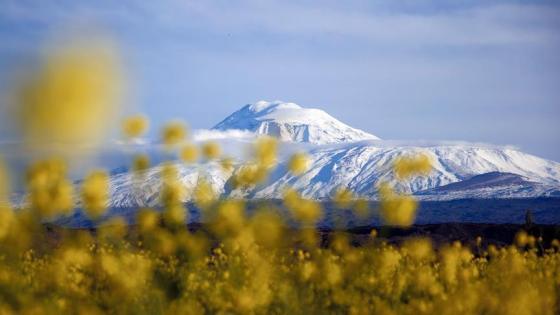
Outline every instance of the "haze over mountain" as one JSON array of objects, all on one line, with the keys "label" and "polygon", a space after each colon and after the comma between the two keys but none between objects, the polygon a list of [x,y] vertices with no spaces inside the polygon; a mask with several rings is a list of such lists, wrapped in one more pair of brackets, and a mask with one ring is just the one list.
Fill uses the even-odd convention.
[{"label": "haze over mountain", "polygon": [[[263,199],[281,197],[286,187],[294,187],[306,197],[321,200],[328,200],[336,189],[344,187],[363,197],[377,199],[377,185],[382,182],[393,182],[400,191],[415,194],[421,199],[500,198],[555,196],[560,190],[560,164],[524,153],[514,148],[458,142],[425,142],[385,141],[363,131],[347,126],[321,110],[305,108],[293,103],[260,101],[243,107],[203,134],[200,140],[218,139],[227,151],[242,148],[261,134],[278,137],[282,142],[278,163],[266,183],[249,190],[232,190],[228,182],[235,171],[223,171],[218,162],[209,162],[196,165],[185,165],[178,162],[180,180],[188,187],[194,187],[200,178],[205,178],[221,196],[228,196]],[[161,169],[157,166],[147,171],[143,181],[135,181],[131,174],[124,172],[111,176],[112,207],[157,206],[161,184],[159,174]],[[433,171],[429,175],[416,177],[408,182],[396,182],[392,169],[394,160],[399,156],[426,153],[433,161]],[[300,150],[307,150],[310,160],[310,168],[300,176],[294,176],[288,171],[287,162],[290,153]],[[470,185],[479,180],[477,176],[488,173],[513,180],[489,181],[482,187]],[[235,166],[243,165],[243,158],[238,154]],[[465,185],[445,186],[463,181]]]}]

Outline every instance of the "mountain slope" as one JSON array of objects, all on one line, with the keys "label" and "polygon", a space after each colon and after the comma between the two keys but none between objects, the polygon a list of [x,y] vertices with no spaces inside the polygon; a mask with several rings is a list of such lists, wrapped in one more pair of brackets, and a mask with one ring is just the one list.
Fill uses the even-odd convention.
[{"label": "mountain slope", "polygon": [[[340,145],[327,145],[312,147],[309,152],[310,168],[300,176],[294,176],[288,171],[286,159],[281,160],[270,176],[266,183],[247,191],[233,191],[226,185],[233,172],[224,172],[217,163],[189,166],[178,164],[180,181],[188,187],[193,187],[201,176],[209,181],[215,191],[225,197],[230,196],[252,198],[281,198],[285,187],[293,187],[309,198],[320,200],[329,199],[335,190],[341,187],[346,188],[361,196],[375,200],[377,196],[377,184],[384,182],[393,182],[400,191],[410,193],[422,193],[422,195],[434,195],[432,199],[445,199],[447,195],[454,197],[446,199],[481,198],[537,197],[545,195],[555,189],[560,191],[560,164],[542,159],[513,149],[487,147],[472,145],[405,145],[382,147],[378,141],[364,141],[364,142]],[[152,206],[157,205],[160,185],[159,167],[155,167],[146,174],[144,179],[135,181],[133,175],[125,173],[112,176],[112,207]],[[424,153],[433,159],[433,172],[427,176],[417,177],[406,183],[396,182],[392,169],[393,162],[398,156]],[[465,187],[477,188],[475,175],[493,172],[511,173],[509,183],[506,177],[494,182],[493,186],[501,188],[492,190],[450,189],[428,193],[427,190],[471,179],[471,182],[464,182]],[[528,183],[532,183],[534,189],[516,193],[509,190],[526,188]],[[492,180],[486,180],[486,186],[492,186]],[[184,201],[189,201],[188,195]],[[427,196],[423,199],[431,199]]]},{"label": "mountain slope", "polygon": [[[321,110],[304,108],[294,103],[260,101],[242,108],[215,126],[213,130],[195,133],[195,141],[203,142],[210,139],[219,142],[226,155],[235,158],[237,167],[244,163],[247,155],[242,153],[258,135],[276,136],[281,140],[278,164],[265,183],[249,190],[239,191],[231,189],[228,184],[233,173],[222,170],[219,163],[209,162],[186,166],[178,162],[179,180],[187,187],[193,188],[201,177],[210,183],[213,189],[223,197],[268,198],[281,198],[286,187],[293,187],[309,198],[323,200],[331,198],[334,191],[342,187],[350,190],[360,196],[372,199],[377,199],[377,186],[381,183],[392,182],[399,191],[414,194],[424,199],[501,198],[549,196],[560,190],[560,164],[524,153],[516,149],[469,143],[437,142],[432,143],[385,141],[365,132],[347,126]],[[111,177],[111,207],[158,206],[161,187],[160,174],[161,168],[157,166],[147,171],[141,179],[116,167]],[[398,157],[425,153],[433,162],[433,170],[429,175],[417,177],[408,182],[397,182],[393,173],[393,163]],[[301,150],[307,151],[310,161],[308,170],[300,176],[294,176],[288,171],[287,164],[290,155]],[[169,152],[162,152],[160,157],[150,155],[151,160],[160,161],[169,156]],[[184,201],[190,200],[188,193]]]},{"label": "mountain slope", "polygon": [[468,179],[458,182],[434,188],[433,191],[440,192],[444,192],[468,190],[515,185],[527,185],[536,184],[536,183],[529,181],[519,175],[511,173],[493,172],[483,174],[474,176]]},{"label": "mountain slope", "polygon": [[560,185],[560,164],[511,149],[458,145],[410,146],[380,147],[373,143],[365,143],[341,147],[316,149],[310,153],[311,167],[303,176],[295,177],[286,172],[286,167],[282,164],[273,175],[269,184],[254,193],[254,197],[261,198],[272,196],[279,197],[283,188],[287,185],[298,189],[307,197],[318,199],[328,199],[337,188],[344,187],[358,194],[372,198],[376,196],[376,186],[382,182],[395,182],[395,178],[392,169],[393,161],[399,156],[423,153],[427,155],[433,160],[433,171],[427,176],[417,177],[406,183],[396,182],[397,189],[404,192],[412,193],[460,181],[476,175],[491,172],[508,172],[521,175],[533,181],[551,185]]},{"label": "mountain slope", "polygon": [[274,102],[259,101],[253,104],[247,105],[235,112],[224,120],[216,125],[213,129],[218,130],[247,130],[259,134],[273,136],[283,141],[302,142],[318,144],[341,143],[372,139],[380,139],[375,136],[358,129],[353,128],[339,121],[323,111],[318,109],[304,108],[294,103],[286,103],[278,101]]},{"label": "mountain slope", "polygon": [[495,196],[499,196],[503,198],[523,198],[539,196],[540,197],[556,197],[560,196],[560,188],[558,185],[544,184],[528,180],[522,176],[510,173],[492,172],[486,174],[476,175],[466,180],[414,193],[417,197],[423,200],[442,200],[465,199],[486,199],[495,198]]}]

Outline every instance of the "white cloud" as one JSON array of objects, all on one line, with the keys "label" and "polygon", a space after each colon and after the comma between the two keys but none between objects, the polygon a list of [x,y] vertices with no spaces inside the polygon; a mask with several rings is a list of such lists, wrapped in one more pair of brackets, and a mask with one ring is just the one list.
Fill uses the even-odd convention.
[{"label": "white cloud", "polygon": [[407,12],[367,12],[320,5],[312,6],[298,5],[285,1],[269,2],[241,1],[224,9],[216,6],[214,2],[198,2],[185,6],[184,13],[201,17],[204,22],[215,31],[242,32],[251,32],[260,31],[297,36],[322,35],[349,36],[358,39],[392,43],[399,45],[487,45],[543,43],[560,40],[557,30],[560,17],[560,10],[555,7],[525,4],[491,5],[470,7],[433,14],[418,14]]},{"label": "white cloud", "polygon": [[249,131],[239,130],[227,130],[223,131],[219,130],[201,129],[193,131],[193,140],[197,142],[201,142],[213,140],[229,139],[244,140],[252,140],[256,139],[255,133]]}]

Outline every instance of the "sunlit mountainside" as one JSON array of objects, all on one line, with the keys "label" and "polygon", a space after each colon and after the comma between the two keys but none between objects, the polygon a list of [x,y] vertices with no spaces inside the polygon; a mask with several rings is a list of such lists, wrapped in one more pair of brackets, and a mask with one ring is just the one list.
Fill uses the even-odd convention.
[{"label": "sunlit mountainside", "polygon": [[[254,199],[271,199],[281,198],[285,187],[292,187],[301,192],[303,196],[318,200],[330,200],[338,188],[346,188],[358,195],[373,200],[377,199],[377,185],[383,182],[394,181],[393,163],[398,157],[424,154],[432,160],[433,170],[427,176],[419,176],[395,186],[402,192],[417,194],[419,198],[426,200],[441,200],[468,198],[516,198],[557,196],[560,191],[560,164],[524,153],[514,148],[461,142],[385,141],[363,131],[347,126],[321,110],[305,108],[293,103],[262,101],[245,106],[222,121],[211,130],[195,132],[194,140],[201,142],[212,140],[219,142],[225,153],[235,157],[232,169],[224,170],[218,162],[201,162],[192,166],[177,162],[181,182],[188,186],[196,185],[197,181],[204,179],[223,197],[242,197]],[[277,137],[281,142],[278,163],[265,182],[249,189],[233,189],[229,183],[238,168],[246,162],[242,150],[252,141],[262,135]],[[145,179],[139,182],[134,180],[134,174],[125,171],[111,176],[111,207],[157,206],[161,182],[159,178],[161,167],[157,166],[146,171]],[[308,153],[309,167],[304,173],[296,176],[290,172],[287,165],[290,153],[303,150]],[[519,181],[489,181],[483,187],[467,185],[486,173],[496,176],[517,176]],[[466,184],[445,189],[446,185],[462,182]],[[184,201],[190,201],[190,196],[186,195]],[[120,169],[127,170],[124,164]]]}]

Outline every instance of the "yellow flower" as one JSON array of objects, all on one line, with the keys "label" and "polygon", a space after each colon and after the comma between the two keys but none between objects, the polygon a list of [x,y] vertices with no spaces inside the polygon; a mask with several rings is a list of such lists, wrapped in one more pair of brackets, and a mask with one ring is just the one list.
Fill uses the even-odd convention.
[{"label": "yellow flower", "polygon": [[371,212],[368,199],[363,199],[361,198],[356,200],[354,206],[353,210],[357,217],[361,219],[366,219],[371,213]]},{"label": "yellow flower", "polygon": [[163,186],[160,193],[160,198],[161,202],[164,207],[168,207],[178,205],[182,203],[186,196],[186,190],[182,183],[177,180],[167,180],[169,181],[164,181]]},{"label": "yellow flower", "polygon": [[154,230],[157,226],[158,225],[160,216],[157,212],[151,209],[140,209],[137,214],[137,224],[141,232],[148,232]]},{"label": "yellow flower", "polygon": [[322,214],[322,210],[319,204],[311,200],[305,199],[300,196],[295,190],[291,189],[287,189],[284,193],[284,205],[290,210],[293,217],[297,220],[305,224],[312,224],[321,218]]},{"label": "yellow flower", "polygon": [[212,205],[215,201],[217,197],[216,193],[208,181],[204,180],[205,179],[200,179],[197,184],[194,191],[193,196],[194,200],[198,207],[202,208],[206,208]]},{"label": "yellow flower", "polygon": [[173,146],[177,145],[181,143],[185,140],[187,133],[186,127],[184,123],[179,121],[175,121],[169,123],[163,128],[161,136],[164,144],[168,146]]},{"label": "yellow flower", "polygon": [[260,209],[251,219],[251,225],[252,231],[255,237],[256,242],[264,246],[271,247],[277,245],[281,240],[283,232],[283,228],[280,217],[272,211],[265,209]]},{"label": "yellow flower", "polygon": [[177,235],[177,242],[179,246],[183,248],[187,251],[189,256],[197,260],[203,258],[206,253],[207,253],[209,245],[209,241],[206,236],[202,233],[196,233],[192,234],[185,231]]},{"label": "yellow flower", "polygon": [[14,214],[11,208],[1,205],[0,206],[0,240],[3,240],[8,234],[9,233],[15,218],[14,219]]},{"label": "yellow flower", "polygon": [[186,223],[187,215],[186,210],[182,205],[178,204],[171,204],[166,207],[163,213],[163,216],[164,220],[168,225],[173,226],[178,225],[182,225]]},{"label": "yellow flower", "polygon": [[433,254],[433,250],[431,240],[427,238],[414,238],[406,241],[403,245],[403,250],[405,250],[409,256],[416,260],[422,260],[430,258]]},{"label": "yellow flower", "polygon": [[2,159],[0,159],[0,205],[5,202],[7,202],[8,197],[9,193],[9,181],[7,172],[4,164]]},{"label": "yellow flower", "polygon": [[516,234],[515,239],[515,243],[520,247],[524,247],[529,244],[529,235],[524,231],[520,231]]},{"label": "yellow flower", "polygon": [[[169,256],[173,255],[177,248],[176,242],[172,233],[166,229],[157,229],[150,235],[154,238],[155,244],[155,249],[160,255],[165,256]],[[176,225],[180,225],[184,222],[184,218],[179,219],[178,217],[176,218],[165,217],[164,214],[165,219],[168,224]],[[174,222],[170,222],[171,219]],[[173,214],[171,215],[175,215],[178,213]]]},{"label": "yellow flower", "polygon": [[256,160],[259,165],[265,168],[269,168],[274,166],[276,162],[277,150],[278,145],[276,139],[268,136],[265,136],[258,139],[255,143],[254,147]]},{"label": "yellow flower", "polygon": [[219,205],[216,216],[212,221],[213,225],[213,231],[221,236],[232,235],[237,235],[243,228],[245,224],[245,219],[244,206],[242,202],[230,200],[226,200]]},{"label": "yellow flower", "polygon": [[223,158],[221,161],[221,165],[222,169],[226,172],[230,172],[233,170],[234,166],[234,162],[232,158]]},{"label": "yellow flower", "polygon": [[379,187],[381,214],[382,218],[386,224],[398,226],[410,226],[414,221],[416,216],[417,202],[413,197],[404,195],[398,195],[388,184],[383,184]]},{"label": "yellow flower", "polygon": [[189,163],[195,163],[198,157],[198,152],[196,146],[192,144],[185,144],[181,149],[180,153],[180,157],[183,161]]},{"label": "yellow flower", "polygon": [[336,190],[334,195],[333,200],[338,208],[342,209],[351,207],[355,199],[354,194],[349,190],[344,188],[340,188]]},{"label": "yellow flower", "polygon": [[161,180],[165,182],[168,181],[176,181],[178,178],[178,171],[177,166],[169,162],[165,162],[161,164],[160,169],[160,174]]},{"label": "yellow flower", "polygon": [[335,286],[339,284],[342,280],[343,277],[341,267],[336,263],[332,261],[327,261],[324,268],[325,268],[324,273],[324,274],[326,278],[325,279],[330,286]]},{"label": "yellow flower", "polygon": [[317,272],[317,268],[315,264],[312,262],[306,262],[302,264],[301,269],[301,276],[304,281],[308,281],[309,279],[313,277],[313,275]]},{"label": "yellow flower", "polygon": [[147,132],[149,126],[149,122],[147,118],[143,115],[136,115],[127,118],[123,121],[122,126],[122,130],[124,135],[129,138],[136,138],[141,136]]},{"label": "yellow flower", "polygon": [[265,168],[257,164],[247,164],[241,166],[236,172],[233,177],[232,184],[234,188],[247,188],[256,185],[265,181],[268,175],[268,170]]},{"label": "yellow flower", "polygon": [[120,217],[113,217],[104,222],[100,225],[98,229],[99,233],[99,237],[102,239],[122,239],[126,235],[127,231],[127,224],[124,218]]},{"label": "yellow flower", "polygon": [[140,289],[147,285],[151,272],[152,264],[149,259],[141,255],[129,252],[123,252],[118,255],[107,253],[102,253],[100,259],[100,266],[102,271],[106,274],[110,284],[119,291],[112,291],[113,295],[119,293],[133,295],[135,291]]},{"label": "yellow flower", "polygon": [[424,154],[420,154],[416,156],[402,157],[397,158],[394,163],[394,169],[397,179],[406,179],[412,176],[417,175],[426,175],[432,171],[432,160],[428,155]]},{"label": "yellow flower", "polygon": [[134,157],[132,164],[132,169],[134,172],[141,173],[145,171],[149,168],[150,164],[150,160],[148,156],[145,154],[139,154]]},{"label": "yellow flower", "polygon": [[218,158],[221,153],[221,151],[220,147],[218,143],[213,141],[210,141],[203,144],[202,149],[203,156],[207,159],[214,159]]},{"label": "yellow flower", "polygon": [[308,168],[309,160],[306,154],[304,153],[295,153],[291,158],[288,163],[288,169],[295,175],[300,175],[304,173]]},{"label": "yellow flower", "polygon": [[[98,144],[111,128],[105,128],[117,114],[122,99],[123,81],[119,59],[114,48],[107,41],[91,40],[85,41],[79,41],[66,45],[61,45],[48,53],[38,72],[26,79],[18,93],[16,100],[17,119],[26,143],[36,148],[45,148],[52,149],[54,144],[82,144],[93,145]],[[71,148],[76,151],[76,146]]]},{"label": "yellow flower", "polygon": [[160,191],[160,200],[162,205],[167,208],[178,206],[182,204],[186,197],[187,193],[186,188],[183,183],[179,181],[176,167],[174,165],[166,163],[161,168],[161,173],[162,187]]},{"label": "yellow flower", "polygon": [[74,208],[74,188],[71,182],[66,179],[66,165],[63,160],[54,159],[36,162],[28,169],[27,178],[27,187],[29,191],[29,199],[32,209],[36,210],[38,214],[44,217],[49,218],[59,214],[67,214]]},{"label": "yellow flower", "polygon": [[110,197],[109,186],[109,175],[104,171],[98,170],[90,173],[84,180],[82,187],[82,199],[84,208],[87,214],[92,218],[98,218],[105,213],[107,205],[109,204]]},{"label": "yellow flower", "polygon": [[88,251],[82,248],[75,248],[69,247],[71,248],[64,248],[61,254],[61,259],[65,264],[69,265],[73,265],[83,267],[91,264],[92,258]]}]

